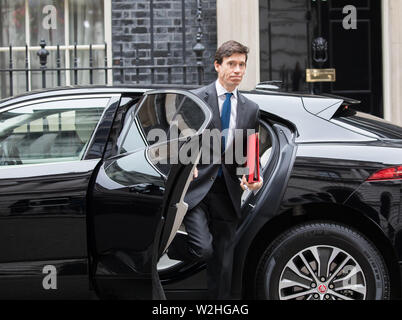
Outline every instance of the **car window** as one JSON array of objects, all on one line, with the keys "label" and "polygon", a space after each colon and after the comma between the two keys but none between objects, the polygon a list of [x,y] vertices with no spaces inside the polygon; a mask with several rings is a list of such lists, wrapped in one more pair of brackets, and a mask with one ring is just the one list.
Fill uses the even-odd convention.
[{"label": "car window", "polygon": [[92,99],[81,99],[61,100],[28,105],[8,110],[0,113],[0,166],[42,163],[77,160],[81,159],[97,124],[110,98],[94,98]]},{"label": "car window", "polygon": [[343,125],[349,125],[351,130],[359,130],[360,133],[375,137],[381,139],[393,139],[402,140],[402,127],[398,125],[367,113],[359,112],[352,109],[348,109],[336,115],[331,121],[338,124]]},{"label": "car window", "polygon": [[118,154],[123,154],[127,152],[131,152],[138,149],[143,148],[146,146],[144,139],[141,135],[138,126],[138,119],[134,118],[134,113],[136,105],[133,105],[127,112],[124,121],[123,128],[117,142],[118,146]]},{"label": "car window", "polygon": [[[181,94],[166,93],[149,95],[142,104],[137,116],[140,127],[149,145],[177,138],[179,136],[187,136],[198,131],[205,120],[205,115],[201,108],[191,99]],[[165,133],[164,138],[158,134],[158,130]],[[156,136],[161,139],[154,138]]]},{"label": "car window", "polygon": [[184,143],[184,140],[176,144],[178,137],[186,137],[194,135],[206,121],[206,116],[201,107],[190,98],[182,94],[170,93],[149,94],[142,103],[134,121],[132,127],[137,127],[132,129],[133,133],[139,130],[136,136],[141,136],[144,141],[151,147],[148,151],[148,156],[155,166],[163,175],[168,176],[172,163],[178,163],[178,152],[171,153],[171,150],[179,150]]}]

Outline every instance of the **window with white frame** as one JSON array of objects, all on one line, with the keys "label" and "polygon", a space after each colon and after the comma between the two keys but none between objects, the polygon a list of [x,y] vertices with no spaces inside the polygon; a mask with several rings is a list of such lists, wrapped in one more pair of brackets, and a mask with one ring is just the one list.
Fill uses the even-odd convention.
[{"label": "window with white frame", "polygon": [[[92,45],[92,66],[96,68],[105,67],[105,58],[107,58],[107,66],[111,67],[112,62],[111,39],[111,0],[0,0],[0,70],[12,69],[21,71],[14,72],[12,77],[13,95],[30,90],[42,88],[42,71],[32,71],[26,72],[25,69],[40,69],[40,62],[37,54],[41,40],[46,40],[46,48],[49,52],[46,65],[47,69],[57,68],[57,45],[59,45],[60,54],[59,61],[61,68],[73,68],[75,64],[79,68],[88,68],[90,61],[90,45]],[[89,70],[78,70],[76,80],[74,70],[60,70],[61,86],[70,85],[76,82],[80,85],[89,84],[90,80]],[[0,99],[10,95],[10,73],[2,71],[0,75]],[[58,85],[56,70],[47,70],[46,75],[46,87],[54,87]],[[105,70],[93,70],[93,84],[105,84]],[[108,71],[108,84],[112,83],[112,72]],[[74,49],[75,43],[77,51],[76,55]],[[12,47],[10,58],[10,46]]]}]

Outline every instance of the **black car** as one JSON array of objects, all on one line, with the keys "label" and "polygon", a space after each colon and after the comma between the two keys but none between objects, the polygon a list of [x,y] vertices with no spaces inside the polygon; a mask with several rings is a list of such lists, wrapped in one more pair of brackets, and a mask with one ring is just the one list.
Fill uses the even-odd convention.
[{"label": "black car", "polygon": [[[66,88],[32,93],[0,101],[0,298],[43,298],[48,299],[77,298],[132,298],[147,299],[163,297],[159,279],[168,298],[202,298],[206,293],[205,266],[202,262],[170,260],[167,254],[171,245],[180,245],[187,236],[181,223],[188,206],[183,200],[196,164],[162,162],[176,156],[168,149],[175,143],[182,149],[201,138],[211,119],[209,106],[189,90],[145,87],[111,87]],[[242,221],[233,240],[236,244],[232,294],[234,298],[318,300],[333,299],[400,299],[401,288],[402,234],[401,180],[402,176],[402,128],[365,113],[354,111],[353,101],[336,97],[298,95],[254,90],[243,94],[260,105],[261,112],[260,135],[260,155],[264,186],[256,193],[244,192],[242,198]],[[148,139],[152,128],[170,132],[173,122],[181,133],[179,137],[168,134],[165,140]]]}]

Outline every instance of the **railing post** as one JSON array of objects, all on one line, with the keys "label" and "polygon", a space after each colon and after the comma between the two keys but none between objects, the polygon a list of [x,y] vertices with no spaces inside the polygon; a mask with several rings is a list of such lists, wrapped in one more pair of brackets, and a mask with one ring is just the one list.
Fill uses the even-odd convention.
[{"label": "railing post", "polygon": [[183,83],[186,84],[187,84],[187,70],[185,66],[186,64],[186,24],[185,17],[186,19],[185,10],[185,0],[181,0],[181,4],[182,22],[182,56],[183,70]]},{"label": "railing post", "polygon": [[77,44],[75,41],[74,46],[74,84],[77,85],[78,83],[78,69],[77,71],[78,63],[77,48]]},{"label": "railing post", "polygon": [[[105,83],[107,86],[108,82],[108,76],[107,59],[107,42],[105,42],[104,58],[105,74]],[[112,78],[113,80],[113,77]]]},{"label": "railing post", "polygon": [[155,43],[154,38],[154,0],[150,0],[149,2],[150,14],[150,51],[151,71],[151,83],[154,84],[155,82],[155,67],[154,47]]},{"label": "railing post", "polygon": [[13,96],[13,73],[12,69],[13,69],[12,50],[12,45],[10,45],[9,48],[9,65],[10,73],[9,71],[10,88],[10,96]]},{"label": "railing post", "polygon": [[60,86],[61,86],[61,62],[60,51],[60,47],[58,43],[57,48],[56,59],[57,77],[57,85]]},{"label": "railing post", "polygon": [[89,71],[90,83],[92,86],[93,82],[93,59],[92,44],[90,44],[89,51]]},{"label": "railing post", "polygon": [[120,75],[121,83],[125,83],[124,75],[123,60],[123,45],[124,44],[120,43],[120,61],[119,59],[120,67]]},{"label": "railing post", "polygon": [[25,55],[26,53],[25,62],[25,68],[26,84],[26,91],[29,91],[29,65],[28,61],[29,57],[28,58],[29,53],[28,49],[28,45],[26,43],[25,48]]},{"label": "railing post", "polygon": [[[168,67],[168,84],[171,84],[172,80],[172,68],[170,67]],[[167,51],[168,49],[167,57],[171,57],[171,44],[169,41],[167,44]]]},{"label": "railing post", "polygon": [[139,51],[137,47],[135,50],[136,54],[135,61],[135,63],[137,67],[136,70],[136,81],[138,85],[139,82],[139,67],[138,69],[139,61]]},{"label": "railing post", "polygon": [[38,50],[37,55],[39,56],[42,73],[42,88],[46,88],[46,72],[47,56],[49,55],[49,51],[45,49],[46,44],[45,40],[41,40],[40,43],[41,48],[42,49]]},{"label": "railing post", "polygon": [[205,50],[205,46],[201,43],[202,35],[203,37],[201,21],[202,23],[202,11],[201,0],[197,0],[197,13],[198,31],[196,37],[196,42],[197,42],[193,48],[194,53],[195,51],[197,62],[198,79],[198,83],[200,86],[203,82],[203,54]]}]

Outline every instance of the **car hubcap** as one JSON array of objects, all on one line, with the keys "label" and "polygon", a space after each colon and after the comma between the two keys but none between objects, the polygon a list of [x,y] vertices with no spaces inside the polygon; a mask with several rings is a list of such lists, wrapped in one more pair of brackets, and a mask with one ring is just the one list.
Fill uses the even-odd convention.
[{"label": "car hubcap", "polygon": [[340,249],[332,246],[313,246],[299,252],[288,261],[281,274],[279,282],[279,296],[281,300],[364,300],[367,293],[367,289],[365,276],[360,266],[357,262],[351,255]]}]

